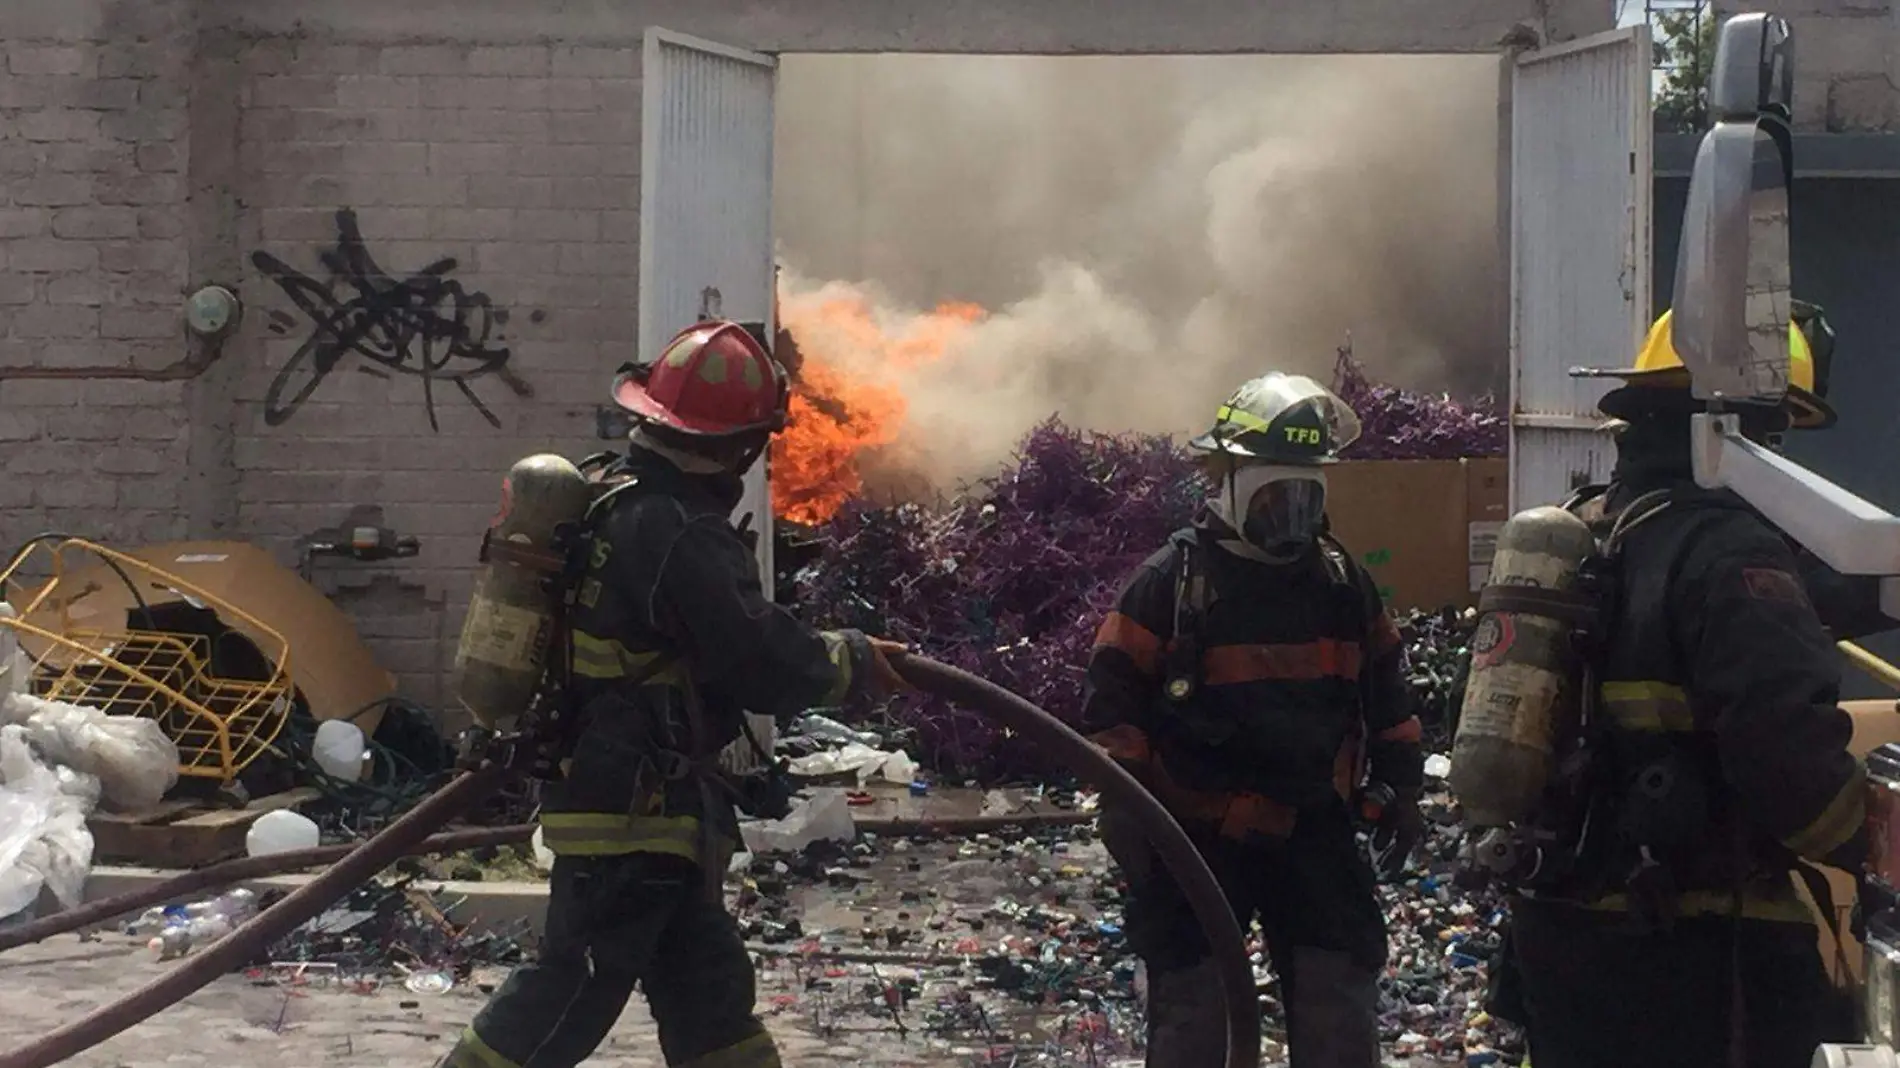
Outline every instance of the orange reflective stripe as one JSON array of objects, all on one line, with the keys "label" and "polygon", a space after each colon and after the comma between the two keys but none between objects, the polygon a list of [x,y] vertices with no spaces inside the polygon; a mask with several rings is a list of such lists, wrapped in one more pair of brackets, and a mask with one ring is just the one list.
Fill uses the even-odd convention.
[{"label": "orange reflective stripe", "polygon": [[1404,742],[1417,743],[1422,741],[1422,724],[1415,715],[1399,724],[1381,731],[1374,735],[1373,740],[1379,742]]},{"label": "orange reflective stripe", "polygon": [[1129,656],[1144,674],[1153,675],[1157,670],[1162,643],[1156,634],[1129,616],[1117,611],[1108,614],[1098,630],[1095,641],[1096,648],[1114,648]]},{"label": "orange reflective stripe", "polygon": [[1210,685],[1234,684],[1271,680],[1314,680],[1332,678],[1356,680],[1360,675],[1362,655],[1359,643],[1322,639],[1311,643],[1289,644],[1227,645],[1210,648],[1203,658],[1204,682]]},{"label": "orange reflective stripe", "polygon": [[1090,740],[1104,749],[1111,758],[1132,763],[1148,763],[1151,753],[1150,743],[1145,733],[1135,726],[1123,724],[1090,736]]},{"label": "orange reflective stripe", "polygon": [[[1161,761],[1149,761],[1136,772],[1141,782],[1170,813],[1182,821],[1213,825],[1223,837],[1244,839],[1260,835],[1283,837],[1290,835],[1297,813],[1290,807],[1257,794],[1191,790],[1182,786],[1171,777]],[[1144,747],[1147,739],[1136,732]],[[1108,734],[1133,728],[1116,728]]]},{"label": "orange reflective stripe", "polygon": [[1266,835],[1283,838],[1291,835],[1295,821],[1295,812],[1292,808],[1256,794],[1242,793],[1231,796],[1223,815],[1219,832],[1223,837],[1243,839],[1256,835]]},{"label": "orange reflective stripe", "polygon": [[1375,655],[1387,652],[1399,646],[1402,639],[1390,615],[1382,612],[1372,627],[1370,645]]}]

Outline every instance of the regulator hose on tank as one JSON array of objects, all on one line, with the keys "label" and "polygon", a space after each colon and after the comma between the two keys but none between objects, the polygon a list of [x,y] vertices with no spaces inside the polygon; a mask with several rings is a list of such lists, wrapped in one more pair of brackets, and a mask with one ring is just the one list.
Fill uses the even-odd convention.
[{"label": "regulator hose on tank", "polygon": [[[1159,856],[1182,889],[1215,958],[1227,1015],[1227,1068],[1251,1068],[1258,1064],[1260,1041],[1258,1001],[1242,932],[1215,878],[1187,836],[1165,809],[1128,773],[1080,735],[1033,704],[985,680],[919,655],[894,656],[895,669],[917,688],[979,712],[1040,745],[1118,805],[1123,805],[1147,834]],[[497,768],[464,774],[308,883],[162,977],[75,1022],[0,1057],[0,1068],[46,1068],[110,1039],[251,960],[259,952],[348,894],[396,859],[412,851],[435,831],[501,783],[510,772]]]}]

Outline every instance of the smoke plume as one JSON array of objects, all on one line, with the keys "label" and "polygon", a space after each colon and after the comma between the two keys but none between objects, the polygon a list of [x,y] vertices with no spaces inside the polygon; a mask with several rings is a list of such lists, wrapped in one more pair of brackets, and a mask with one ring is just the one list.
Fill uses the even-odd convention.
[{"label": "smoke plume", "polygon": [[840,351],[814,337],[811,347],[848,375],[876,371],[905,397],[902,462],[941,486],[987,472],[1031,425],[1053,414],[1094,429],[1194,432],[1239,381],[1274,368],[1326,377],[1345,338],[1374,375],[1407,387],[1476,392],[1501,385],[1505,351],[1496,207],[1496,59],[1485,57],[1050,58],[915,56],[789,56],[782,62],[776,215],[786,303],[854,292],[867,298],[886,334],[916,333],[942,301],[971,301],[990,314],[955,331],[941,357],[878,369],[851,365],[882,358],[875,350]]}]

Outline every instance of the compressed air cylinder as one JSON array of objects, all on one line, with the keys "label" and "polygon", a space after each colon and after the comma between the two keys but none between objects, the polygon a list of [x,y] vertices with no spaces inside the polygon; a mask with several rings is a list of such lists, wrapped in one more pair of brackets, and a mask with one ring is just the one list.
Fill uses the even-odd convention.
[{"label": "compressed air cylinder", "polygon": [[[1501,596],[1480,618],[1471,643],[1471,666],[1454,744],[1449,782],[1471,824],[1502,827],[1527,817],[1545,789],[1553,767],[1557,732],[1577,720],[1580,682],[1571,622],[1537,611],[1538,598]],[[1541,507],[1516,514],[1500,532],[1487,590],[1506,595],[1512,588],[1559,596],[1574,591],[1579,567],[1597,550],[1593,534],[1582,520],[1563,508]]]},{"label": "compressed air cylinder", "polygon": [[525,711],[540,686],[553,624],[561,559],[554,542],[559,527],[582,519],[593,497],[593,487],[575,465],[559,455],[539,454],[519,460],[504,479],[500,510],[489,527],[487,556],[478,576],[455,658],[458,698],[476,722],[488,728],[501,728]]}]

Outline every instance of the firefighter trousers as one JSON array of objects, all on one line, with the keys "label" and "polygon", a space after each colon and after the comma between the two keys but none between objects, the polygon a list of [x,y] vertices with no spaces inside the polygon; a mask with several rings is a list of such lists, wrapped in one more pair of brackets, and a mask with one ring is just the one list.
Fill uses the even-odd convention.
[{"label": "firefighter trousers", "polygon": [[779,1068],[774,1042],[754,1013],[755,977],[737,925],[697,864],[676,856],[638,853],[608,856],[559,856],[552,871],[545,937],[536,961],[516,968],[470,1026],[440,1068],[573,1068],[594,1052],[616,1022],[638,984],[644,989],[666,1064],[674,1068]]},{"label": "firefighter trousers", "polygon": [[1851,998],[1830,983],[1818,949],[1816,928],[1811,924],[1719,917],[1684,917],[1667,933],[1635,930],[1626,914],[1594,911],[1563,904],[1519,900],[1513,903],[1508,962],[1517,1003],[1506,1010],[1525,1024],[1531,1059],[1540,1068],[1806,1068],[1820,1043],[1859,1041]]},{"label": "firefighter trousers", "polygon": [[[1372,872],[1360,852],[1344,805],[1301,815],[1290,839],[1243,843],[1188,828],[1244,930],[1258,917],[1281,988],[1292,1068],[1378,1068],[1377,980],[1386,956],[1386,935]],[[1109,811],[1101,819],[1103,840],[1129,883],[1123,925],[1131,946],[1143,960],[1148,974],[1148,1065],[1152,1068],[1216,1068],[1225,1063],[1225,1017],[1217,979],[1206,941],[1181,891],[1139,831],[1121,813]]]}]

